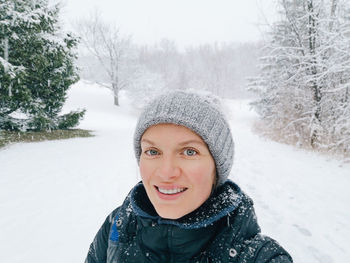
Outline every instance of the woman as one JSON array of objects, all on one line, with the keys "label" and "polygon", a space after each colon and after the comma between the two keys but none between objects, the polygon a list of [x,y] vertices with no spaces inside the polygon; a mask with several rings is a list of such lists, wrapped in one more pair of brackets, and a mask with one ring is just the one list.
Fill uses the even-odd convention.
[{"label": "woman", "polygon": [[234,182],[227,180],[233,161],[234,145],[229,126],[220,108],[218,100],[206,96],[180,91],[176,91],[159,96],[149,103],[140,116],[134,133],[134,148],[142,179],[131,191],[122,205],[116,209],[108,216],[91,245],[85,262],[89,263],[170,262],[239,262],[250,263],[254,262],[287,263],[292,262],[290,255],[273,239],[261,235],[254,211],[252,201]]}]

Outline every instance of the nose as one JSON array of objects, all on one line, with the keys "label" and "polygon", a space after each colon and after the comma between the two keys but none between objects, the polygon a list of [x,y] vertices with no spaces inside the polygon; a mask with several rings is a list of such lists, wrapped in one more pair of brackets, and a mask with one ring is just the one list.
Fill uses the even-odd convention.
[{"label": "nose", "polygon": [[165,181],[171,181],[175,179],[180,176],[181,172],[180,166],[175,158],[171,156],[163,156],[163,157],[160,161],[159,167],[157,172],[158,176],[162,178]]}]

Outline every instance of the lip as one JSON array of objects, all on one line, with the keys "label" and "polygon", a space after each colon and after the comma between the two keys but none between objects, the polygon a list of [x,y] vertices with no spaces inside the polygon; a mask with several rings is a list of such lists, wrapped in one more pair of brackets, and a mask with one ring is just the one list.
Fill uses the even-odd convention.
[{"label": "lip", "polygon": [[161,193],[158,189],[158,187],[163,188],[169,190],[175,189],[178,188],[183,188],[185,187],[169,186],[154,186],[156,192],[159,198],[165,200],[174,200],[178,198],[182,195],[187,191],[187,189],[186,187],[184,191],[174,194],[167,194]]}]

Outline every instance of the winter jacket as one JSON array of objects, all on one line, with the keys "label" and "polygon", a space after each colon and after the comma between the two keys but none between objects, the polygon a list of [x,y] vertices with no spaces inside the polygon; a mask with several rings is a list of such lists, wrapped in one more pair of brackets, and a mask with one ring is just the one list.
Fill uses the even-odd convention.
[{"label": "winter jacket", "polygon": [[137,184],[129,194],[122,205],[115,210],[109,215],[100,229],[90,247],[85,263],[103,263],[160,262],[172,263],[193,262],[217,262],[256,263],[289,263],[293,261],[291,257],[274,239],[261,235],[253,207],[253,202],[247,195],[243,193],[237,185],[230,181],[226,181],[223,185],[218,188],[215,193],[211,195],[205,203],[193,212],[177,220],[164,219],[158,216],[148,198],[142,183]]}]

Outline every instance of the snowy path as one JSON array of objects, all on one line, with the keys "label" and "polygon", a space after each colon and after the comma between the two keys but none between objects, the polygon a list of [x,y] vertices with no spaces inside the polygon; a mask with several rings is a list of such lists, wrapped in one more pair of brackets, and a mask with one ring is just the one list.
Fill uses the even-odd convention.
[{"label": "snowy path", "polygon": [[[0,244],[1,252],[0,261],[10,263],[24,262],[47,263],[61,262],[70,263],[83,262],[89,245],[98,228],[108,213],[121,203],[127,193],[139,178],[132,150],[132,134],[136,119],[124,99],[121,109],[114,107],[109,91],[79,82],[71,91],[66,109],[84,107],[88,109],[87,115],[80,127],[95,130],[96,137],[26,144],[17,144],[0,150]],[[251,133],[250,129],[254,114],[249,112],[245,102],[232,102],[231,107],[233,117],[232,128],[236,145],[236,155],[232,178],[254,199],[258,216],[263,232],[275,238],[290,251],[297,263],[329,262],[342,263],[348,262],[350,241],[350,212],[347,204],[350,200],[350,193],[346,190],[350,185],[350,164],[343,165],[338,161],[269,141]]]},{"label": "snowy path", "polygon": [[239,102],[231,105],[231,110],[233,117],[232,128],[236,145],[236,155],[232,178],[253,198],[262,232],[275,238],[292,254],[296,263],[303,262],[342,263],[349,262],[350,254],[350,212],[349,208],[350,194],[348,190],[350,183],[350,164],[345,165],[340,162],[320,155],[270,141],[260,137],[249,131],[256,114],[249,112],[247,103]]}]

